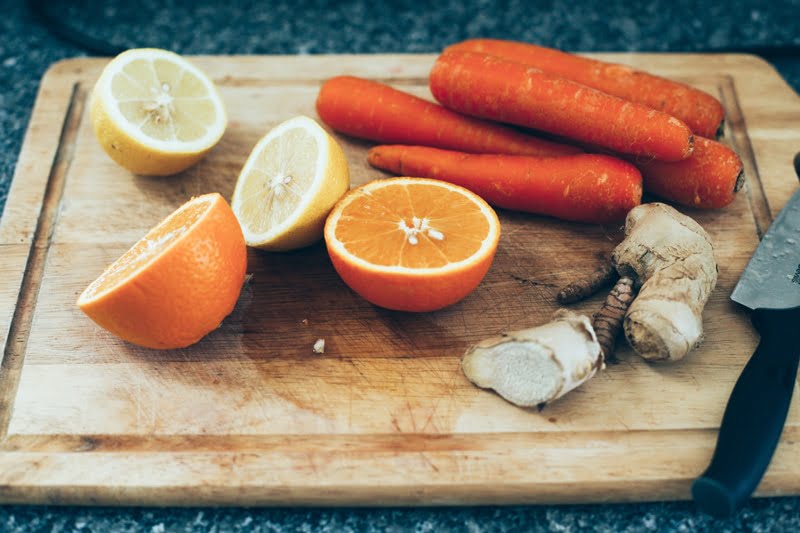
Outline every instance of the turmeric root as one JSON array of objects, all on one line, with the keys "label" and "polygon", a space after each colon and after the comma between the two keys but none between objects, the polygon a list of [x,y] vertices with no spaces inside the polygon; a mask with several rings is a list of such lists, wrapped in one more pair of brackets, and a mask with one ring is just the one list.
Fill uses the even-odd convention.
[{"label": "turmeric root", "polygon": [[634,281],[631,277],[625,276],[619,279],[608,295],[602,307],[593,317],[592,324],[601,347],[605,362],[610,364],[616,362],[615,352],[616,340],[620,333],[625,315],[635,295]]},{"label": "turmeric root", "polygon": [[557,295],[557,301],[562,304],[567,304],[577,302],[587,298],[613,282],[618,276],[616,271],[610,261],[606,258],[604,264],[595,270],[589,277],[572,282],[561,290]]},{"label": "turmeric root", "polygon": [[479,387],[493,389],[506,400],[523,407],[542,406],[562,396],[591,378],[603,364],[601,349],[588,317],[563,309],[555,313],[551,322],[538,327],[507,333],[483,341],[468,349],[462,361],[462,368],[467,378]]},{"label": "turmeric root", "polygon": [[640,288],[638,295],[628,309],[623,326],[626,339],[633,349],[645,359],[656,361],[675,361],[681,359],[702,340],[702,312],[717,281],[718,270],[709,236],[698,223],[665,204],[651,203],[638,206],[630,211],[626,218],[625,239],[614,250],[612,259],[620,276],[630,276]]}]

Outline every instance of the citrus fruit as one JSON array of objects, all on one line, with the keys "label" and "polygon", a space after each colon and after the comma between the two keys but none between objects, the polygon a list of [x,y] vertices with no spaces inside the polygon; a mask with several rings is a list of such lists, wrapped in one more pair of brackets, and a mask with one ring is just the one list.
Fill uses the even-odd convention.
[{"label": "citrus fruit", "polygon": [[91,118],[95,134],[104,151],[120,165],[132,172],[145,175],[169,175],[182,171],[195,163],[214,147],[223,134],[227,123],[226,113],[221,99],[213,83],[202,71],[177,54],[159,49],[131,49],[117,56],[105,67],[94,88],[91,100]]},{"label": "citrus fruit", "polygon": [[431,179],[401,177],[374,181],[350,191],[332,210],[325,227],[325,238],[329,254],[335,269],[348,286],[371,303],[389,309],[407,311],[429,311],[439,309],[460,301],[476,288],[487,272],[493,260],[500,236],[500,224],[494,211],[484,200],[462,187]]},{"label": "citrus fruit", "polygon": [[349,171],[344,152],[334,138],[315,121],[305,116],[299,116],[281,123],[266,134],[254,147],[238,178],[232,200],[232,208],[240,222],[247,245],[268,250],[283,251],[307,246],[322,238],[325,219],[335,204],[349,188]]},{"label": "citrus fruit", "polygon": [[184,347],[196,342],[216,327],[233,309],[244,281],[246,268],[246,247],[237,221],[225,200],[217,193],[195,197],[175,211],[149,232],[86,288],[77,301],[78,307],[100,326],[127,341],[147,347],[164,349]]}]

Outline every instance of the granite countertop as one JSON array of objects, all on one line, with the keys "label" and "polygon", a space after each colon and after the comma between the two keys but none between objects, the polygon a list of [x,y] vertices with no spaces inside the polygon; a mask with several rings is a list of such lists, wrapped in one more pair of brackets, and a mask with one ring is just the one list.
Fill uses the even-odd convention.
[{"label": "granite countertop", "polygon": [[[468,37],[485,36],[522,40],[576,51],[700,51],[755,50],[764,54],[795,89],[800,91],[800,1],[779,1],[766,5],[757,1],[724,2],[652,0],[641,8],[623,0],[556,2],[444,0],[428,11],[415,1],[377,2],[373,1],[313,2],[311,6],[283,0],[266,3],[247,1],[224,3],[203,0],[193,2],[145,0],[133,3],[87,0],[71,2],[45,1],[47,10],[77,29],[119,47],[156,46],[187,54],[222,54],[436,52],[448,44]],[[154,509],[0,506],[0,531],[321,531],[658,531],[800,531],[800,498],[755,499],[731,520],[718,521],[698,513],[691,502],[566,506],[536,506],[400,509]],[[0,207],[2,211],[41,75],[52,62],[86,54],[84,50],[51,35],[20,0],[0,0],[0,132]]]}]

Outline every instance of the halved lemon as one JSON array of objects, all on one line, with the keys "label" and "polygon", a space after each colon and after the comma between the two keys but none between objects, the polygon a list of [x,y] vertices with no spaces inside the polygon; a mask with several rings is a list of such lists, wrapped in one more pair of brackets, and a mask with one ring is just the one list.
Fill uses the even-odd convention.
[{"label": "halved lemon", "polygon": [[266,134],[256,145],[240,173],[232,199],[232,208],[242,227],[246,242],[250,246],[275,251],[291,250],[309,245],[321,239],[326,218],[338,200],[349,188],[349,169],[343,150],[332,136],[327,133],[316,121],[304,116],[298,116],[280,124]]},{"label": "halved lemon", "polygon": [[212,81],[199,69],[177,54],[161,49],[131,49],[114,58],[104,69],[93,90],[91,102],[91,116],[95,134],[104,151],[120,165],[134,173],[146,175],[170,175],[182,171],[198,161],[217,144],[227,126],[227,117],[222,100]]}]

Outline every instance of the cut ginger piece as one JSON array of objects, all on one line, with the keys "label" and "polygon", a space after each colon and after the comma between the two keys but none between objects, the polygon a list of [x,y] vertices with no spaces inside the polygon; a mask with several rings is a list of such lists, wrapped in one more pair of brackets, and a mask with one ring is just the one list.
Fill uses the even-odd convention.
[{"label": "cut ginger piece", "polygon": [[430,311],[440,309],[460,301],[477,287],[486,274],[494,258],[500,235],[500,223],[493,209],[481,198],[462,187],[431,179],[402,177],[374,181],[350,191],[335,207],[328,218],[325,228],[325,238],[329,254],[336,270],[348,286],[371,303],[388,309],[406,311]]}]

